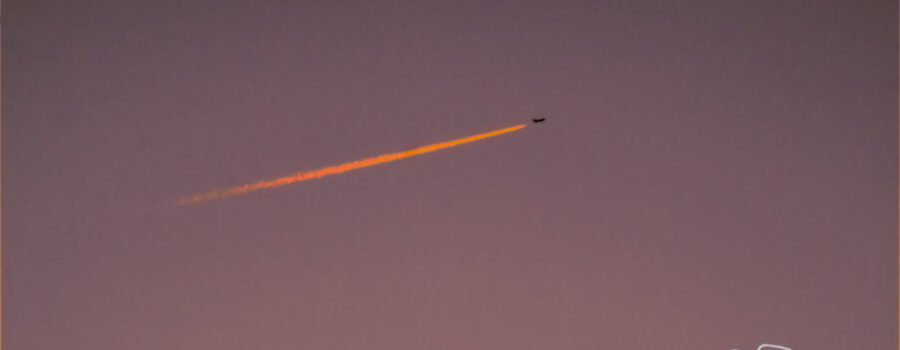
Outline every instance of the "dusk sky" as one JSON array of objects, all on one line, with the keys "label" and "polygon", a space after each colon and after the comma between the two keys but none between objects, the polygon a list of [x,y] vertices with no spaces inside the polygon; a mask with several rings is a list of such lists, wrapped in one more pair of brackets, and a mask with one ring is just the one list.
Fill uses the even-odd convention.
[{"label": "dusk sky", "polygon": [[[543,350],[548,349],[755,349],[764,342],[799,349],[897,349],[898,3],[893,0],[835,1],[460,1],[4,0],[2,4],[2,342],[4,349],[217,349]],[[526,123],[520,130],[410,158],[190,206],[170,205],[179,198],[488,132]],[[543,124],[530,123],[535,115],[547,116]]]}]

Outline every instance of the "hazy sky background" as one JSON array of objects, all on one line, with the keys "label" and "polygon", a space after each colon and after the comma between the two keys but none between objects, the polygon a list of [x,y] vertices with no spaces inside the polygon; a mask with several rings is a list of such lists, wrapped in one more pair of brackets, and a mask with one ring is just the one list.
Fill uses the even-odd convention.
[{"label": "hazy sky background", "polygon": [[[2,9],[3,348],[20,349],[754,349],[763,342],[800,349],[888,349],[897,347],[897,1],[293,1],[139,1],[5,0]],[[388,164],[191,207],[167,208],[163,203],[188,195],[521,124],[536,114],[548,115],[547,123],[491,139]]]}]

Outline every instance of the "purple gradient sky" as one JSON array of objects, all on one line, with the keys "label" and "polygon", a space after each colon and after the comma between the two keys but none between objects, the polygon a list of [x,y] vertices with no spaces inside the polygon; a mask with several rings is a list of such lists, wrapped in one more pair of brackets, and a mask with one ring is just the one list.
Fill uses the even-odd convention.
[{"label": "purple gradient sky", "polygon": [[[3,345],[10,349],[749,349],[768,342],[800,349],[888,349],[897,347],[897,1],[660,1],[656,2],[462,1],[119,1],[5,0],[3,11]],[[477,143],[340,175],[187,208],[162,208],[161,203],[186,195],[521,124],[537,113],[549,115],[547,123]]]}]

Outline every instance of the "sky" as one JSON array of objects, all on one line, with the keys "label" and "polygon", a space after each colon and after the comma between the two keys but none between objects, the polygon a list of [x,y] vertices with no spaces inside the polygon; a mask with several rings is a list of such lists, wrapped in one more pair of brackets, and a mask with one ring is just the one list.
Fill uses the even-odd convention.
[{"label": "sky", "polygon": [[[2,346],[11,349],[710,349],[754,349],[765,342],[797,349],[888,349],[897,347],[898,6],[896,1],[344,1],[7,0],[2,2]],[[488,132],[525,123],[521,130],[411,158],[191,206],[165,205],[178,198]],[[542,125],[529,123],[536,114],[548,118]]]}]

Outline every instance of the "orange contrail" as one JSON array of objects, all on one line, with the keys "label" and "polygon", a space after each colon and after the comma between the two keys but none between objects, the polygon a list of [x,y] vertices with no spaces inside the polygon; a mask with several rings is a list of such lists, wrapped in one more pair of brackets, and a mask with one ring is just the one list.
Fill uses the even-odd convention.
[{"label": "orange contrail", "polygon": [[266,180],[234,187],[218,189],[205,193],[181,198],[177,201],[177,205],[187,205],[244,194],[252,191],[283,186],[293,183],[348,171],[427,153],[511,132],[525,127],[525,125],[518,125],[485,133],[449,141],[428,145],[405,151],[382,155],[310,171],[296,173],[292,175],[270,180]]}]

